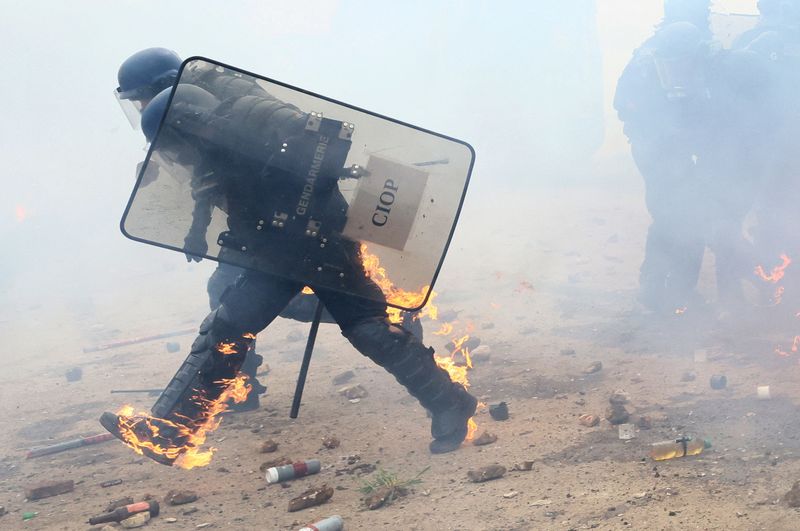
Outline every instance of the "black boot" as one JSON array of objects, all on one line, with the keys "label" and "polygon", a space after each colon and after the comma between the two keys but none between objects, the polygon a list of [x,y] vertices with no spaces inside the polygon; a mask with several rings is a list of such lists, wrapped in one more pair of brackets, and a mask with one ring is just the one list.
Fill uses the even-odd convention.
[{"label": "black boot", "polygon": [[[125,417],[105,412],[101,418],[101,424],[110,432],[130,446],[134,446],[143,454],[163,464],[172,464],[185,450],[191,435],[206,425],[215,412],[215,405],[232,380],[237,377],[248,350],[254,340],[254,335],[239,331],[225,319],[224,310],[221,308],[212,312],[201,325],[199,335],[193,344],[189,355],[151,409],[152,416]],[[131,438],[138,439],[139,443],[131,444]],[[152,447],[161,448],[156,452]]]},{"label": "black boot", "polygon": [[431,348],[426,348],[414,335],[400,327],[380,319],[359,324],[342,333],[358,350],[393,375],[432,415],[431,433],[434,439],[429,446],[432,453],[442,453],[456,450],[467,436],[468,422],[475,412],[477,400],[460,385],[451,381],[447,372],[436,365]]}]

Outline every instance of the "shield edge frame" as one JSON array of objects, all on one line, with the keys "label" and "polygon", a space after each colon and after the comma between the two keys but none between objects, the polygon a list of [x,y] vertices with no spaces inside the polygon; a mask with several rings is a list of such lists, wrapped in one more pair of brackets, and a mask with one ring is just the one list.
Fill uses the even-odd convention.
[{"label": "shield edge frame", "polygon": [[[467,142],[392,118],[304,89],[235,67],[226,64],[216,60],[201,56],[190,56],[181,63],[175,82],[172,87],[167,104],[167,109],[171,105],[177,86],[186,65],[191,62],[201,60],[259,79],[360,112],[406,127],[460,144],[468,149],[470,154],[470,161],[464,185],[455,214],[452,225],[425,297],[418,307],[408,308],[386,302],[387,306],[411,312],[419,311],[427,304],[439,275],[454,235],[459,220],[470,182],[475,162],[476,154],[474,148]],[[140,183],[145,173],[155,145],[167,114],[166,112],[160,121],[154,139],[149,145],[145,161],[140,170],[119,224],[120,230],[125,237],[133,241],[184,253],[184,249],[133,236],[125,230],[125,223]],[[202,254],[202,258],[221,263],[217,258]],[[354,294],[348,294],[355,297],[364,298]],[[285,278],[278,275],[273,275],[279,278]]]}]

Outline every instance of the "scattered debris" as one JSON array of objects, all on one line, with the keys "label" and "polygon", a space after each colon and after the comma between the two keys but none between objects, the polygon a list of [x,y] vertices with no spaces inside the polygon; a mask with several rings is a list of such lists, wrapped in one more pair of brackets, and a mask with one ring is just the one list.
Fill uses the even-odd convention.
[{"label": "scattered debris", "polygon": [[112,480],[105,481],[100,484],[101,488],[106,488],[119,485],[122,484],[123,480],[121,479],[114,479]]},{"label": "scattered debris", "polygon": [[212,524],[208,522],[205,522],[203,523],[198,524],[194,527],[197,529],[201,529],[206,528],[211,526]]},{"label": "scattered debris", "polygon": [[489,361],[491,357],[491,349],[488,345],[482,344],[470,352],[470,357],[474,363],[480,364]]},{"label": "scattered debris", "polygon": [[294,461],[287,457],[283,456],[267,461],[263,462],[259,467],[260,472],[265,473],[267,469],[286,465],[290,464]]},{"label": "scattered debris", "polygon": [[610,405],[626,405],[629,401],[629,396],[627,392],[620,389],[615,391],[610,395],[609,400]]},{"label": "scattered debris", "polygon": [[171,490],[166,494],[165,499],[166,503],[173,506],[182,505],[194,502],[198,499],[196,492],[188,490]]},{"label": "scattered debris", "polygon": [[770,388],[767,384],[766,386],[757,386],[757,396],[759,400],[770,400],[771,398]]},{"label": "scattered debris", "polygon": [[534,461],[522,461],[524,462],[514,464],[511,469],[513,471],[530,471],[533,469]]},{"label": "scattered debris", "polygon": [[727,384],[727,376],[720,374],[716,374],[711,376],[710,383],[711,388],[716,390],[720,390],[726,388]]},{"label": "scattered debris", "polygon": [[180,351],[181,350],[180,343],[176,342],[167,342],[165,346],[166,349],[168,353],[175,353]]},{"label": "scattered debris", "polygon": [[114,437],[111,433],[105,432],[94,436],[82,437],[46,446],[37,447],[28,451],[25,458],[28,459],[48,455],[84,446],[96,444],[114,439]]},{"label": "scattered debris", "polygon": [[167,518],[165,518],[164,521],[166,523],[173,523],[177,522],[177,518],[171,517]]},{"label": "scattered debris", "polygon": [[278,443],[271,439],[264,441],[260,444],[259,453],[271,453],[277,451],[278,447]]},{"label": "scattered debris", "polygon": [[321,464],[319,460],[314,459],[298,462],[277,467],[268,468],[266,471],[266,480],[268,484],[282,483],[289,480],[318,473],[321,469]]},{"label": "scattered debris", "polygon": [[338,374],[333,378],[332,383],[337,386],[342,385],[350,381],[355,377],[355,373],[351,370],[346,371]]},{"label": "scattered debris", "polygon": [[783,496],[784,501],[791,507],[795,508],[800,506],[800,481],[796,481],[793,485],[791,489]]},{"label": "scattered debris", "polygon": [[583,414],[578,418],[578,422],[582,425],[586,427],[594,427],[598,425],[600,421],[599,416],[591,414]]},{"label": "scattered debris", "polygon": [[124,528],[136,528],[141,527],[145,525],[150,521],[151,515],[148,511],[135,513],[134,515],[120,521],[119,520],[120,525]]},{"label": "scattered debris", "polygon": [[70,369],[66,371],[65,375],[67,382],[74,382],[82,380],[82,367],[76,367]]},{"label": "scattered debris", "polygon": [[65,480],[67,481],[62,481],[46,483],[33,487],[25,488],[25,497],[30,501],[32,501],[54,496],[74,491],[74,480]]},{"label": "scattered debris", "polygon": [[102,345],[82,348],[84,353],[88,353],[102,351],[124,346],[173,337],[181,335],[196,334],[198,329],[194,328],[190,328],[188,329],[148,336],[139,337],[115,342]]},{"label": "scattered debris", "polygon": [[496,464],[474,470],[468,471],[467,475],[470,481],[477,483],[497,479],[505,475],[506,471],[506,468]]},{"label": "scattered debris", "polygon": [[547,506],[551,504],[553,500],[547,499],[542,499],[531,502],[529,505],[534,507],[541,506]]},{"label": "scattered debris", "polygon": [[340,440],[333,436],[327,436],[322,439],[322,444],[325,448],[330,449],[334,449],[340,447]]},{"label": "scattered debris", "polygon": [[635,426],[641,429],[651,429],[653,425],[653,420],[651,416],[646,415],[636,416],[634,422]]},{"label": "scattered debris", "polygon": [[341,516],[337,515],[333,515],[303,527],[298,531],[342,531],[344,528],[344,522]]},{"label": "scattered debris", "polygon": [[620,440],[630,440],[636,437],[635,432],[634,425],[629,423],[618,424],[618,436]]},{"label": "scattered debris", "polygon": [[[117,522],[121,523],[125,527],[139,527],[149,521],[151,516],[157,516],[160,511],[160,507],[157,501],[151,500],[130,504],[113,509],[105,514],[89,518],[89,524],[94,525],[102,523]],[[131,519],[140,514],[147,514],[146,518],[141,524],[128,526],[122,523],[130,519],[133,523],[140,521]]]},{"label": "scattered debris", "polygon": [[350,400],[363,398],[367,396],[367,392],[365,388],[359,384],[352,385],[341,388],[338,392],[343,396]]},{"label": "scattered debris", "polygon": [[310,489],[305,491],[298,496],[290,500],[288,506],[288,512],[295,512],[310,507],[321,505],[328,501],[334,495],[334,489],[325,484],[320,487]]},{"label": "scattered debris", "polygon": [[390,504],[398,497],[406,496],[412,486],[421,483],[421,476],[431,467],[426,467],[411,479],[403,480],[395,473],[380,469],[373,479],[363,481],[360,491],[365,494],[364,503],[370,510],[374,510],[386,505]]},{"label": "scattered debris", "polygon": [[695,380],[696,378],[696,373],[693,371],[687,371],[682,374],[681,379],[682,382],[690,382]]},{"label": "scattered debris", "polygon": [[489,410],[490,415],[494,420],[501,421],[507,420],[509,417],[508,407],[506,402],[501,402],[497,404],[490,405]]},{"label": "scattered debris", "polygon": [[104,512],[109,513],[113,511],[118,508],[126,506],[134,503],[134,499],[130,496],[126,496],[126,497],[119,499],[111,501],[106,507]]},{"label": "scattered debris", "polygon": [[481,446],[491,444],[497,441],[497,436],[485,430],[480,436],[476,438],[472,441],[473,445],[477,446]]},{"label": "scattered debris", "polygon": [[598,361],[595,361],[590,364],[585,368],[582,370],[583,374],[591,374],[596,373],[602,370],[603,366],[602,362]]},{"label": "scattered debris", "polygon": [[510,492],[503,494],[503,498],[508,499],[512,499],[518,495],[520,493],[516,491],[510,491]]}]

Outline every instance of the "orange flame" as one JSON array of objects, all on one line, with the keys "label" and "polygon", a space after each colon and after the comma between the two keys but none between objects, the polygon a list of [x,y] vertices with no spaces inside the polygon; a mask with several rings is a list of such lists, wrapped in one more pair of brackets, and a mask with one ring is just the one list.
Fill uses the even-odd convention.
[{"label": "orange flame", "polygon": [[442,335],[442,336],[451,334],[454,328],[452,324],[450,323],[442,323],[441,327],[438,331],[434,332],[434,335]]},{"label": "orange flame", "polygon": [[782,264],[773,268],[768,276],[761,265],[757,266],[755,270],[755,274],[765,281],[773,283],[776,283],[781,280],[784,276],[786,268],[793,262],[785,253],[780,256]]},{"label": "orange flame", "polygon": [[[245,400],[252,387],[247,381],[247,375],[239,375],[235,378],[217,381],[227,387],[216,400],[210,401],[197,394],[192,398],[204,407],[203,417],[197,421],[185,423],[156,418],[144,413],[134,413],[134,408],[128,405],[122,407],[119,412],[119,431],[124,443],[142,456],[144,448],[155,454],[175,460],[174,465],[184,469],[189,469],[209,465],[216,448],[210,447],[205,450],[201,448],[205,443],[207,435],[218,428],[221,422],[219,415],[227,410],[229,399],[239,404]],[[153,439],[158,438],[161,428],[170,428],[176,431],[176,439],[187,440],[183,445],[163,447],[148,440],[139,438],[136,428],[141,429],[142,422]]]},{"label": "orange flame", "polygon": [[796,335],[793,340],[792,345],[789,351],[783,351],[779,346],[775,348],[775,352],[780,355],[786,357],[790,356],[791,353],[797,353],[800,348],[800,335]]},{"label": "orange flame", "polygon": [[[407,291],[397,287],[389,278],[385,268],[381,266],[379,257],[369,252],[366,244],[362,243],[360,249],[364,271],[371,280],[377,284],[384,294],[388,303],[406,307],[415,307],[421,305],[430,290],[430,285],[423,286],[418,292]],[[437,294],[431,291],[426,306],[421,309],[414,319],[425,317],[436,320],[438,315],[438,308],[432,303]],[[390,322],[397,324],[403,321],[402,309],[387,306],[387,312]]]},{"label": "orange flame", "polygon": [[302,290],[302,294],[309,295],[314,294],[314,293],[313,289],[308,286],[304,286]]}]

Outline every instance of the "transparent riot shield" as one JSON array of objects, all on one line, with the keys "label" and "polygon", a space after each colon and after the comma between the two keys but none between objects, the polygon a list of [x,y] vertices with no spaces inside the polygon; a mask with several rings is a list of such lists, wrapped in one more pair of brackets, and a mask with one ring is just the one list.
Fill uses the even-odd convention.
[{"label": "transparent riot shield", "polygon": [[183,64],[163,118],[143,164],[120,226],[130,239],[255,270],[318,289],[327,289],[375,300],[408,310],[420,309],[427,300],[447,250],[464,199],[474,159],[473,149],[466,143],[203,58],[188,58]]}]

